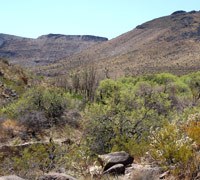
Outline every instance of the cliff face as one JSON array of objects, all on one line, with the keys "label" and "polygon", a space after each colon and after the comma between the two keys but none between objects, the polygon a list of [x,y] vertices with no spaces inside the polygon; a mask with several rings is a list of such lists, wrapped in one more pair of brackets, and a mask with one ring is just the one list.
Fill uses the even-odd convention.
[{"label": "cliff face", "polygon": [[40,39],[50,39],[54,40],[59,39],[70,41],[68,40],[79,41],[88,41],[101,42],[106,41],[109,39],[102,37],[95,36],[89,35],[70,35],[54,34],[50,34],[46,35],[43,35],[37,38]]},{"label": "cliff face", "polygon": [[0,57],[7,58],[9,62],[22,65],[26,67],[29,67],[41,65],[47,65],[56,62],[56,61],[65,57],[70,56],[85,49],[94,45],[109,40],[106,38],[87,35],[70,35],[54,34],[50,34],[41,36],[36,39],[32,39],[3,34],[0,34]]}]

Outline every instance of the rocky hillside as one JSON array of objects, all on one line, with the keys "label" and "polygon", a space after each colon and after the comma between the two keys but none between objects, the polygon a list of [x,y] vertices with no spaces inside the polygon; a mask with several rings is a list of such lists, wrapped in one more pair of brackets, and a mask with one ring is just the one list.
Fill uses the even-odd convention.
[{"label": "rocky hillside", "polygon": [[[31,75],[26,72],[21,68],[17,66],[9,64],[7,60],[3,59],[0,58],[0,109],[8,103],[9,103],[18,98],[19,96],[20,95],[26,91],[27,87],[30,87],[33,82],[33,75],[31,78]],[[35,79],[35,83],[39,80]]]},{"label": "rocky hillside", "polygon": [[4,34],[0,34],[0,57],[7,58],[9,62],[22,65],[26,67],[39,66],[43,65],[47,65],[65,57],[70,56],[87,48],[104,41],[107,41],[107,38],[98,37],[94,36],[86,35],[80,36],[82,35],[72,35],[50,34],[41,36],[36,39],[24,38],[16,36]]},{"label": "rocky hillside", "polygon": [[50,73],[55,74],[59,73],[64,74],[71,69],[77,69],[94,64],[99,71],[105,70],[109,72],[110,76],[117,77],[126,74],[139,74],[159,72],[170,72],[180,74],[198,70],[200,69],[200,11],[194,11],[188,12],[182,11],[177,11],[168,16],[163,17],[150,21],[138,26],[134,29],[118,37],[98,45],[94,46],[72,56],[65,58],[57,63],[47,67],[43,67],[40,71],[36,70],[37,73],[48,74]]}]

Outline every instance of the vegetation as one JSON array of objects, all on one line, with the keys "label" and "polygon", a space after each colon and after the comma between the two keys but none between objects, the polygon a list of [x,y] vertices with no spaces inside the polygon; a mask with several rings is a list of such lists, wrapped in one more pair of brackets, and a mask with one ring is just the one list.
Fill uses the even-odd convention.
[{"label": "vegetation", "polygon": [[66,93],[59,89],[48,87],[37,87],[30,89],[26,92],[16,101],[6,107],[1,109],[1,113],[6,115],[8,118],[15,119],[20,126],[23,126],[24,133],[31,134],[32,138],[36,137],[37,133],[41,134],[46,129],[52,128],[54,126],[60,126],[66,124],[68,119],[63,115],[73,108],[74,102],[70,94]]},{"label": "vegetation", "polygon": [[[2,166],[0,166],[0,174],[12,173],[4,169],[10,169],[23,177],[28,178],[29,171],[38,176],[49,171],[64,168],[70,171],[77,172],[85,176],[88,172],[88,167],[98,154],[107,153],[113,151],[123,150],[128,152],[138,160],[148,152],[154,162],[167,169],[173,169],[172,172],[178,176],[191,178],[196,175],[200,164],[199,149],[200,151],[200,122],[199,107],[200,74],[199,72],[186,75],[180,77],[166,73],[136,77],[125,77],[117,80],[105,79],[98,84],[94,70],[90,69],[85,72],[81,76],[73,73],[71,84],[64,86],[60,84],[56,87],[41,83],[30,87],[15,100],[6,105],[0,109],[0,114],[2,118],[0,124],[0,137],[5,142],[14,138],[20,138],[20,142],[32,139],[43,140],[48,137],[50,141],[42,144],[31,145],[20,150],[9,150],[14,153],[8,155],[3,153],[0,158]],[[52,132],[54,128],[65,133],[65,139],[69,139],[66,144],[61,146],[54,142],[57,137]],[[19,135],[23,131],[23,136]],[[48,135],[43,133],[48,131]]]}]

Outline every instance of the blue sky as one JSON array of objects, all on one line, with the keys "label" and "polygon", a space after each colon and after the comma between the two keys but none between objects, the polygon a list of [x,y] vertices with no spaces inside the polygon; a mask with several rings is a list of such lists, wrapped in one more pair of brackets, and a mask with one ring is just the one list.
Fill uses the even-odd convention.
[{"label": "blue sky", "polygon": [[195,10],[200,10],[200,0],[0,0],[0,33],[3,33],[35,38],[41,35],[51,33],[74,35],[78,34],[83,35],[94,35],[106,37],[110,39],[122,34],[133,29],[138,25],[152,19],[163,16],[168,15],[177,10],[184,10],[188,11]]}]

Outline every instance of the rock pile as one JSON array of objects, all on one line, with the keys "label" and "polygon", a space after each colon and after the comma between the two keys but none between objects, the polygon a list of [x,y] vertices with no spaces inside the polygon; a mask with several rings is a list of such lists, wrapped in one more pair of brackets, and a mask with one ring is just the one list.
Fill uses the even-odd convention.
[{"label": "rock pile", "polygon": [[126,167],[127,167],[133,163],[134,158],[127,153],[123,151],[119,152],[117,152],[101,155],[98,156],[98,159],[100,163],[103,168],[103,174],[124,174],[125,172]]}]

